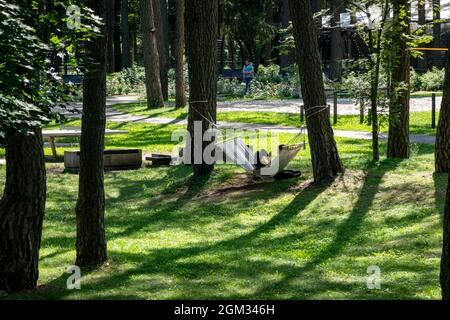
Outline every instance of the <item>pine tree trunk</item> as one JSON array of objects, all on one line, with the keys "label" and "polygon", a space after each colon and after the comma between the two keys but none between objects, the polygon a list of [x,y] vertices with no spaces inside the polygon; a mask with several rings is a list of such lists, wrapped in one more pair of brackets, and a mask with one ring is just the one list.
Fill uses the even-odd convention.
[{"label": "pine tree trunk", "polygon": [[342,29],[340,26],[340,13],[343,7],[343,0],[339,0],[335,1],[331,1],[331,16],[332,14],[331,23],[332,28],[331,33],[331,70],[330,79],[336,81],[340,81],[342,76],[342,70],[341,61],[343,58],[344,45],[342,35]]},{"label": "pine tree trunk", "polygon": [[169,50],[169,68],[176,68],[176,27],[177,29],[176,22],[177,24],[176,17],[176,12],[177,0],[168,0],[168,24]]},{"label": "pine tree trunk", "polygon": [[122,46],[122,66],[125,70],[126,69],[131,67],[130,62],[130,36],[129,19],[128,15],[129,15],[128,1],[126,0],[121,0],[121,24]]},{"label": "pine tree trunk", "polygon": [[[436,137],[435,158],[435,168],[437,173],[450,172],[450,164],[449,166],[450,158],[450,53],[447,57],[447,62],[445,80],[442,101],[439,115],[439,119]],[[450,49],[450,43],[449,46]]]},{"label": "pine tree trunk", "polygon": [[300,80],[304,105],[306,113],[309,142],[311,151],[313,171],[315,181],[327,180],[332,178],[343,171],[343,167],[338,152],[329,118],[329,110],[325,108],[327,104],[323,81],[320,58],[317,40],[317,34],[313,19],[311,7],[309,1],[298,0],[294,0],[289,3],[290,7],[290,11],[293,23],[297,60],[300,72]]},{"label": "pine tree trunk", "polygon": [[115,64],[114,41],[114,36],[115,30],[114,25],[115,21],[114,16],[114,0],[107,0],[106,3],[106,19],[105,17],[106,31],[108,36],[107,45],[107,73],[111,73],[115,72]]},{"label": "pine tree trunk", "polygon": [[[289,9],[289,0],[283,0],[282,9],[282,28],[286,29],[289,25],[289,23],[291,20]],[[285,69],[293,64],[294,56],[292,50],[288,50],[290,51],[286,54],[280,56],[280,68],[283,73],[284,68]],[[287,34],[283,36],[286,38]]]},{"label": "pine tree trunk", "polygon": [[127,0],[115,0],[114,7],[114,21],[115,19],[114,28],[114,54],[115,68],[115,72],[118,72],[122,70],[122,59],[121,38],[120,16],[121,6],[121,2],[125,1]]},{"label": "pine tree trunk", "polygon": [[46,179],[42,137],[40,129],[35,129],[33,135],[26,136],[19,133],[11,133],[6,135],[6,183],[3,196],[0,202],[0,290],[12,292],[36,288],[38,277],[38,263],[46,196]]},{"label": "pine tree trunk", "polygon": [[230,67],[231,69],[235,69],[236,67],[236,59],[235,54],[236,56],[235,49],[234,41],[233,39],[231,35],[230,35],[228,39],[228,47],[230,58]]},{"label": "pine tree trunk", "polygon": [[184,69],[184,59],[185,37],[185,0],[176,0],[176,45],[175,49],[176,65],[176,108],[183,108],[186,104],[185,84]]},{"label": "pine tree trunk", "polygon": [[160,0],[153,0],[154,26],[156,30],[156,37],[158,53],[160,70],[160,78],[161,88],[163,96],[164,101],[168,101],[168,62],[166,48],[165,44],[164,27],[162,15],[162,9],[161,5]]},{"label": "pine tree trunk", "polygon": [[[433,47],[437,48],[441,47],[441,34],[442,30],[441,23],[434,23],[433,26]],[[439,0],[432,0],[432,2],[433,20],[436,21],[441,19],[441,1]],[[434,58],[433,65],[434,65],[439,68],[443,67],[441,61],[440,57],[440,53],[439,51],[435,51],[431,53]]]},{"label": "pine tree trunk", "polygon": [[441,259],[440,272],[440,281],[442,297],[443,300],[450,300],[450,175],[449,175],[445,207],[444,211],[443,234],[443,246]]},{"label": "pine tree trunk", "polygon": [[409,124],[410,94],[410,58],[407,35],[409,35],[409,14],[410,10],[408,0],[394,0],[394,23],[395,33],[392,40],[395,48],[393,54],[395,58],[392,66],[391,77],[390,99],[389,112],[389,132],[387,156],[391,158],[409,158],[410,154]]},{"label": "pine tree trunk", "polygon": [[[77,251],[76,264],[83,267],[98,266],[105,262],[107,258],[104,222],[105,201],[104,186],[104,137],[106,121],[106,47],[108,35],[102,26],[101,30],[104,36],[86,44],[89,63],[83,84],[83,105],[82,128],[80,143],[80,157],[79,190],[76,212],[77,216],[77,236],[76,247]],[[99,17],[104,17],[105,11],[105,0],[88,0],[87,4]]]},{"label": "pine tree trunk", "polygon": [[154,24],[152,0],[140,0],[140,20],[142,32],[144,64],[146,77],[146,88],[148,108],[159,108],[164,107],[164,101],[161,86],[160,77],[159,56],[157,47],[156,32]]},{"label": "pine tree trunk", "polygon": [[[216,77],[217,55],[216,51],[218,34],[218,0],[186,0],[186,6],[187,32],[187,48],[189,71],[190,97],[189,124],[188,125],[192,140],[192,151],[196,144],[201,145],[203,150],[209,143],[198,140],[194,141],[194,121],[200,121],[202,125],[202,132],[207,131],[210,124],[205,118],[215,122],[216,118]],[[213,171],[213,165],[207,165],[202,159],[202,163],[195,164],[193,169],[195,177],[207,175]]]}]

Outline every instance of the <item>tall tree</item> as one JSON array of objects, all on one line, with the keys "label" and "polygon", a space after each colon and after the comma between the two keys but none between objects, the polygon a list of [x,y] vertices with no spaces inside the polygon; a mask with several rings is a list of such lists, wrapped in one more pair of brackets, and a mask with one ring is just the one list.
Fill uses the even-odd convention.
[{"label": "tall tree", "polygon": [[[443,95],[440,109],[438,126],[436,135],[435,158],[435,168],[436,172],[441,173],[446,172],[450,172],[450,127],[450,56],[448,56],[446,69]],[[450,41],[449,43],[449,49],[450,47]]]},{"label": "tall tree", "polygon": [[[432,0],[432,4],[433,20],[434,21],[433,28],[433,47],[441,47],[441,35],[442,29],[440,20],[441,18],[441,1],[439,0]],[[434,58],[433,64],[437,67],[442,67],[442,63],[440,57],[440,51],[436,51],[431,53]]]},{"label": "tall tree", "polygon": [[107,39],[107,73],[111,73],[115,72],[115,54],[114,50],[115,48],[114,44],[115,22],[115,0],[110,0],[106,2],[106,17],[105,21],[106,27],[106,31],[108,36]]},{"label": "tall tree", "polygon": [[157,45],[156,32],[154,21],[154,17],[152,0],[140,0],[140,19],[142,34],[143,49],[145,73],[146,77],[146,86],[147,102],[148,108],[159,108],[164,107],[164,102],[160,78],[160,63]]},{"label": "tall tree", "polygon": [[307,125],[309,141],[312,158],[313,172],[315,181],[327,180],[344,171],[338,152],[330,122],[322,74],[320,54],[319,53],[316,28],[313,19],[313,15],[309,1],[299,0],[291,0],[289,3],[293,26],[294,37],[296,45],[296,50],[297,62],[299,67],[301,88],[307,120]]},{"label": "tall tree", "polygon": [[[0,0],[0,85],[0,147],[5,147],[6,161],[6,183],[0,203],[0,290],[9,292],[33,289],[37,285],[38,275],[38,262],[46,195],[46,178],[42,136],[40,128],[52,119],[58,119],[52,108],[60,103],[63,96],[59,83],[51,74],[51,65],[47,58],[51,52],[42,40],[49,40],[51,31],[56,29],[43,23],[48,7],[41,7],[39,11],[35,10],[37,2],[8,1]],[[61,20],[55,19],[55,25]]]},{"label": "tall tree", "polygon": [[41,129],[35,128],[30,135],[18,132],[10,132],[6,134],[6,161],[7,165],[6,178],[6,184],[0,204],[0,290],[11,291],[17,291],[35,288],[38,278],[38,262],[46,195],[46,178]]},{"label": "tall tree", "polygon": [[[291,20],[289,9],[289,0],[282,0],[282,22],[281,24],[283,29],[289,28],[288,27]],[[280,56],[280,68],[282,71],[293,64],[294,57],[293,50],[289,49],[287,53]],[[287,34],[285,34],[284,37],[287,37]]]},{"label": "tall tree", "polygon": [[184,67],[185,31],[185,0],[176,0],[176,41],[175,46],[176,70],[176,108],[183,108],[186,104],[185,84]]},{"label": "tall tree", "polygon": [[[210,124],[205,119],[216,122],[216,96],[217,88],[216,83],[217,53],[216,53],[218,33],[218,0],[187,0],[186,5],[187,35],[187,48],[189,72],[190,98],[190,104],[188,126],[190,132],[192,144],[192,151],[199,145],[203,151],[208,145],[208,142],[204,142],[202,138],[194,136],[194,122],[202,123],[202,132],[206,132],[209,128]],[[213,171],[213,165],[206,164],[202,156],[202,162],[193,165],[194,176],[200,176],[207,175]]]},{"label": "tall tree", "polygon": [[121,24],[122,46],[122,67],[126,69],[131,67],[130,58],[130,37],[129,16],[129,12],[128,1],[126,0],[122,0],[121,3]]},{"label": "tall tree", "polygon": [[[449,175],[445,206],[444,212],[443,227],[443,245],[441,258],[440,271],[440,281],[442,297],[443,300],[450,300],[450,175]],[[450,89],[445,90],[449,91]]]},{"label": "tall tree", "polygon": [[410,32],[410,23],[409,19],[410,9],[408,0],[393,0],[393,7],[394,15],[390,42],[389,53],[392,57],[391,70],[390,96],[389,111],[389,132],[387,156],[393,158],[409,158],[410,154],[409,124],[410,78],[410,55],[408,45],[408,39]]},{"label": "tall tree", "polygon": [[115,0],[114,5],[114,37],[113,41],[114,45],[114,71],[117,72],[121,70],[122,70],[122,59],[121,36],[121,23],[120,25],[121,2],[125,1],[127,0]]},{"label": "tall tree", "polygon": [[[104,185],[104,137],[106,121],[106,90],[107,50],[108,34],[104,25],[100,25],[101,33],[95,40],[86,42],[87,68],[83,83],[83,108],[80,149],[79,191],[76,209],[77,220],[76,265],[83,267],[99,266],[106,261],[107,257],[104,223],[105,200]],[[87,0],[86,5],[98,16],[105,20],[106,5],[107,0]]]},{"label": "tall tree", "polygon": [[165,30],[163,16],[163,11],[167,13],[166,2],[163,0],[153,0],[154,25],[156,33],[157,46],[158,52],[160,72],[160,76],[161,88],[164,100],[167,101],[168,99],[168,57],[165,38]]},{"label": "tall tree", "polygon": [[337,0],[335,1],[331,1],[331,65],[331,71],[330,78],[336,81],[340,81],[342,76],[342,69],[341,60],[343,59],[344,49],[344,44],[342,36],[342,29],[340,25],[340,14],[344,4],[344,0]]}]

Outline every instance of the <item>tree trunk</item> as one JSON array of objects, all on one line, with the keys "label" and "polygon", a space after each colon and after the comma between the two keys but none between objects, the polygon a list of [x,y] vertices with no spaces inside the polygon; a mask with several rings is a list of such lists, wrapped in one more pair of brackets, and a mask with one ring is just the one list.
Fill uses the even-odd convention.
[{"label": "tree trunk", "polygon": [[106,3],[106,17],[105,22],[108,41],[107,39],[107,73],[111,73],[115,72],[115,62],[114,41],[114,36],[115,30],[114,23],[115,25],[114,18],[114,4],[115,6],[114,0],[107,0]]},{"label": "tree trunk", "polygon": [[393,26],[395,29],[392,40],[393,50],[393,61],[391,73],[389,116],[389,132],[387,156],[391,158],[409,158],[410,154],[409,124],[410,94],[410,57],[408,45],[409,25],[409,14],[410,10],[408,0],[393,0],[394,10],[394,15]]},{"label": "tree trunk", "polygon": [[186,104],[185,86],[184,67],[184,59],[185,37],[185,15],[185,0],[176,0],[176,45],[175,49],[176,65],[176,108],[183,108]]},{"label": "tree trunk", "polygon": [[230,35],[228,39],[228,47],[230,59],[230,68],[232,69],[236,69],[236,58],[234,41],[231,35]]},{"label": "tree trunk", "polygon": [[176,16],[176,12],[177,0],[168,0],[168,32],[170,53],[169,56],[169,68],[176,68],[176,23],[177,25]]},{"label": "tree trunk", "polygon": [[148,108],[159,108],[164,107],[164,102],[160,79],[159,55],[158,53],[156,35],[156,30],[154,24],[152,0],[140,0],[140,19],[142,32],[144,64],[146,77],[146,88]]},{"label": "tree trunk", "polygon": [[[105,199],[104,188],[104,137],[106,121],[105,111],[106,105],[106,47],[108,35],[102,26],[102,36],[93,41],[86,44],[89,65],[83,83],[83,103],[82,130],[80,142],[80,157],[79,190],[76,212],[77,216],[77,236],[76,247],[77,251],[76,264],[82,267],[98,266],[104,263],[107,258],[104,222]],[[105,11],[105,1],[93,0],[87,0],[87,6],[92,9],[97,16],[104,17]]]},{"label": "tree trunk", "polygon": [[450,175],[449,175],[444,213],[443,232],[443,246],[441,258],[440,271],[440,281],[442,297],[443,300],[450,300]]},{"label": "tree trunk", "polygon": [[[292,65],[294,60],[294,57],[293,50],[289,50],[289,52],[280,56],[280,68],[282,72],[288,67]],[[289,10],[289,0],[283,0],[282,11],[282,28],[285,29],[289,26],[289,22],[291,21]],[[287,34],[283,36],[286,38]]]},{"label": "tree trunk", "polygon": [[[189,122],[188,126],[192,140],[192,152],[196,147],[201,146],[201,150],[205,149],[209,142],[202,142],[202,137],[195,137],[199,139],[194,140],[194,122],[198,121],[201,125],[203,133],[209,129],[209,122],[205,118],[215,122],[216,118],[216,80],[217,52],[216,54],[218,31],[218,0],[186,0],[187,38],[187,48],[189,71],[190,97]],[[201,163],[194,164],[194,176],[197,177],[207,175],[211,173],[213,169],[213,165],[206,164],[202,156]]]},{"label": "tree trunk", "polygon": [[[263,63],[267,66],[268,64],[269,66],[272,61],[272,44],[273,38],[271,37],[267,39],[267,40],[264,47],[264,52]],[[275,25],[274,20],[274,10],[273,6],[272,1],[269,1],[267,5],[267,9],[266,18],[265,20],[266,24],[272,27]]]},{"label": "tree trunk", "polygon": [[315,181],[327,180],[332,178],[343,171],[343,167],[338,152],[330,122],[329,115],[323,81],[320,58],[315,27],[313,20],[311,7],[309,1],[294,0],[289,3],[290,7],[290,11],[293,23],[297,60],[300,72],[300,80],[307,120],[307,125],[309,141],[311,151],[313,171]]},{"label": "tree trunk", "polygon": [[[423,27],[426,23],[426,13],[425,0],[419,0],[418,3],[418,24]],[[427,70],[427,58],[426,51],[425,53],[422,57],[418,58],[417,67],[418,71],[421,72],[426,72]]]},{"label": "tree trunk", "polygon": [[121,3],[121,23],[122,45],[122,67],[125,69],[130,68],[132,65],[129,63],[131,62],[130,57],[130,36],[129,19],[128,15],[129,15],[128,1],[126,0],[122,0]]},{"label": "tree trunk", "polygon": [[3,196],[0,202],[0,290],[12,292],[31,289],[35,288],[38,278],[38,261],[41,238],[46,196],[46,179],[42,137],[40,129],[35,129],[32,135],[25,136],[19,133],[10,133],[6,135],[6,183]]},{"label": "tree trunk", "polygon": [[[441,47],[441,31],[442,29],[440,21],[439,23],[434,23],[433,26],[433,47],[437,48]],[[436,21],[441,19],[441,1],[439,0],[432,0],[433,12],[433,20]],[[439,51],[435,51],[431,53],[433,55],[434,59],[433,63],[437,67],[442,69],[442,65],[440,57],[440,53]]]},{"label": "tree trunk", "polygon": [[114,11],[114,21],[115,19],[114,28],[114,51],[115,59],[115,72],[121,71],[122,69],[122,59],[121,38],[120,16],[121,6],[121,2],[127,1],[125,0],[115,0]]},{"label": "tree trunk", "polygon": [[341,60],[343,59],[344,49],[344,45],[342,35],[342,29],[340,26],[340,13],[344,5],[343,0],[338,0],[336,1],[331,1],[331,28],[332,26],[331,35],[331,70],[330,79],[336,81],[340,81],[342,76],[342,69]]},{"label": "tree trunk", "polygon": [[164,27],[162,15],[162,8],[160,0],[153,0],[154,26],[156,30],[156,37],[158,53],[159,58],[160,74],[160,78],[161,88],[163,96],[164,101],[168,101],[168,63],[166,47],[165,42]]},{"label": "tree trunk", "polygon": [[[437,173],[450,172],[449,167],[450,169],[449,161],[450,163],[450,53],[447,57],[447,62],[445,80],[442,101],[439,115],[439,119],[436,137],[435,158],[435,168]],[[450,49],[450,42],[449,47]]]}]

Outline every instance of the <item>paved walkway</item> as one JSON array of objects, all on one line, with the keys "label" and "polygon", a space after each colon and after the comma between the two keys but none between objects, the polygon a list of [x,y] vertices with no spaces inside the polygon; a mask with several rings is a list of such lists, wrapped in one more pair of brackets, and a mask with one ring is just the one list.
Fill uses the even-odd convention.
[{"label": "paved walkway", "polygon": [[[113,108],[114,104],[137,102],[138,96],[116,96],[107,98],[107,120],[117,122],[129,122],[146,123],[168,125],[187,125],[186,120],[169,118],[157,117],[154,118],[149,116],[131,114],[114,110]],[[301,100],[270,100],[268,101],[238,101],[222,102],[218,103],[219,111],[269,111],[286,112],[278,110],[284,106],[287,110],[292,110],[300,104]],[[299,133],[299,128],[294,127],[273,125],[255,124],[236,122],[218,122],[219,128],[253,129],[260,130],[269,130],[278,132],[295,133]],[[368,140],[372,139],[371,132],[334,130],[335,136],[349,138]],[[431,98],[412,98],[411,103],[413,111],[422,111],[427,108],[431,109]],[[412,134],[410,137],[412,143],[416,143],[435,144],[435,136]],[[387,140],[387,134],[380,134],[380,139]],[[73,105],[77,109],[81,109],[81,102]],[[359,114],[359,109],[353,105],[357,113]],[[345,101],[351,104],[348,100],[342,100],[345,107]],[[74,115],[76,118],[80,115]]]}]

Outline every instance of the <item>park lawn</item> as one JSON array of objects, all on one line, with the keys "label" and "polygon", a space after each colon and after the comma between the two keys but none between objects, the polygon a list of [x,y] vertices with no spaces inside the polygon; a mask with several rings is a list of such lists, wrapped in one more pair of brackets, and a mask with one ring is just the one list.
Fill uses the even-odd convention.
[{"label": "park lawn", "polygon": [[[48,200],[41,247],[39,290],[10,295],[10,299],[244,299],[440,299],[439,272],[443,204],[445,193],[445,175],[433,175],[433,146],[413,144],[411,159],[402,161],[382,159],[377,165],[370,161],[370,141],[336,138],[347,173],[328,186],[312,185],[309,151],[302,151],[290,167],[304,171],[301,178],[249,186],[241,168],[229,165],[217,165],[214,174],[208,179],[194,181],[190,179],[191,167],[177,166],[165,168],[144,168],[136,171],[106,172],[105,179],[107,205],[105,222],[108,244],[109,263],[100,269],[83,273],[81,290],[70,291],[66,289],[66,268],[75,260],[75,205],[77,193],[77,175],[62,172],[60,164],[48,164]],[[145,150],[171,150],[170,133],[177,127],[145,124],[107,124],[111,127],[130,130],[130,135],[107,138],[109,147],[141,147]],[[381,290],[368,290],[366,284],[367,268],[374,264],[381,268]],[[5,167],[0,165],[0,183],[4,183]],[[290,140],[292,135],[282,134],[282,142]],[[382,141],[381,150],[385,154],[386,144]]]},{"label": "park lawn", "polygon": [[[225,112],[218,112],[217,117],[218,121],[233,122],[239,122],[257,124],[268,124],[284,126],[292,126],[296,127],[302,124],[299,115],[294,113],[268,112],[242,112],[229,111]],[[188,113],[188,108],[177,109],[173,107],[169,107],[156,109],[147,109],[146,103],[133,103],[129,104],[119,104],[114,106],[114,109],[133,114],[146,115],[150,117],[157,117],[181,119],[187,119]],[[431,125],[431,112],[410,112],[410,133],[415,134],[435,135],[436,131]],[[334,130],[360,131],[371,132],[371,127],[367,123],[361,124],[359,115],[342,115],[338,117],[338,123],[333,125]],[[381,132],[388,133],[388,126],[387,119],[381,122]],[[440,114],[436,113],[436,124]],[[329,119],[333,123],[333,118]]]}]

